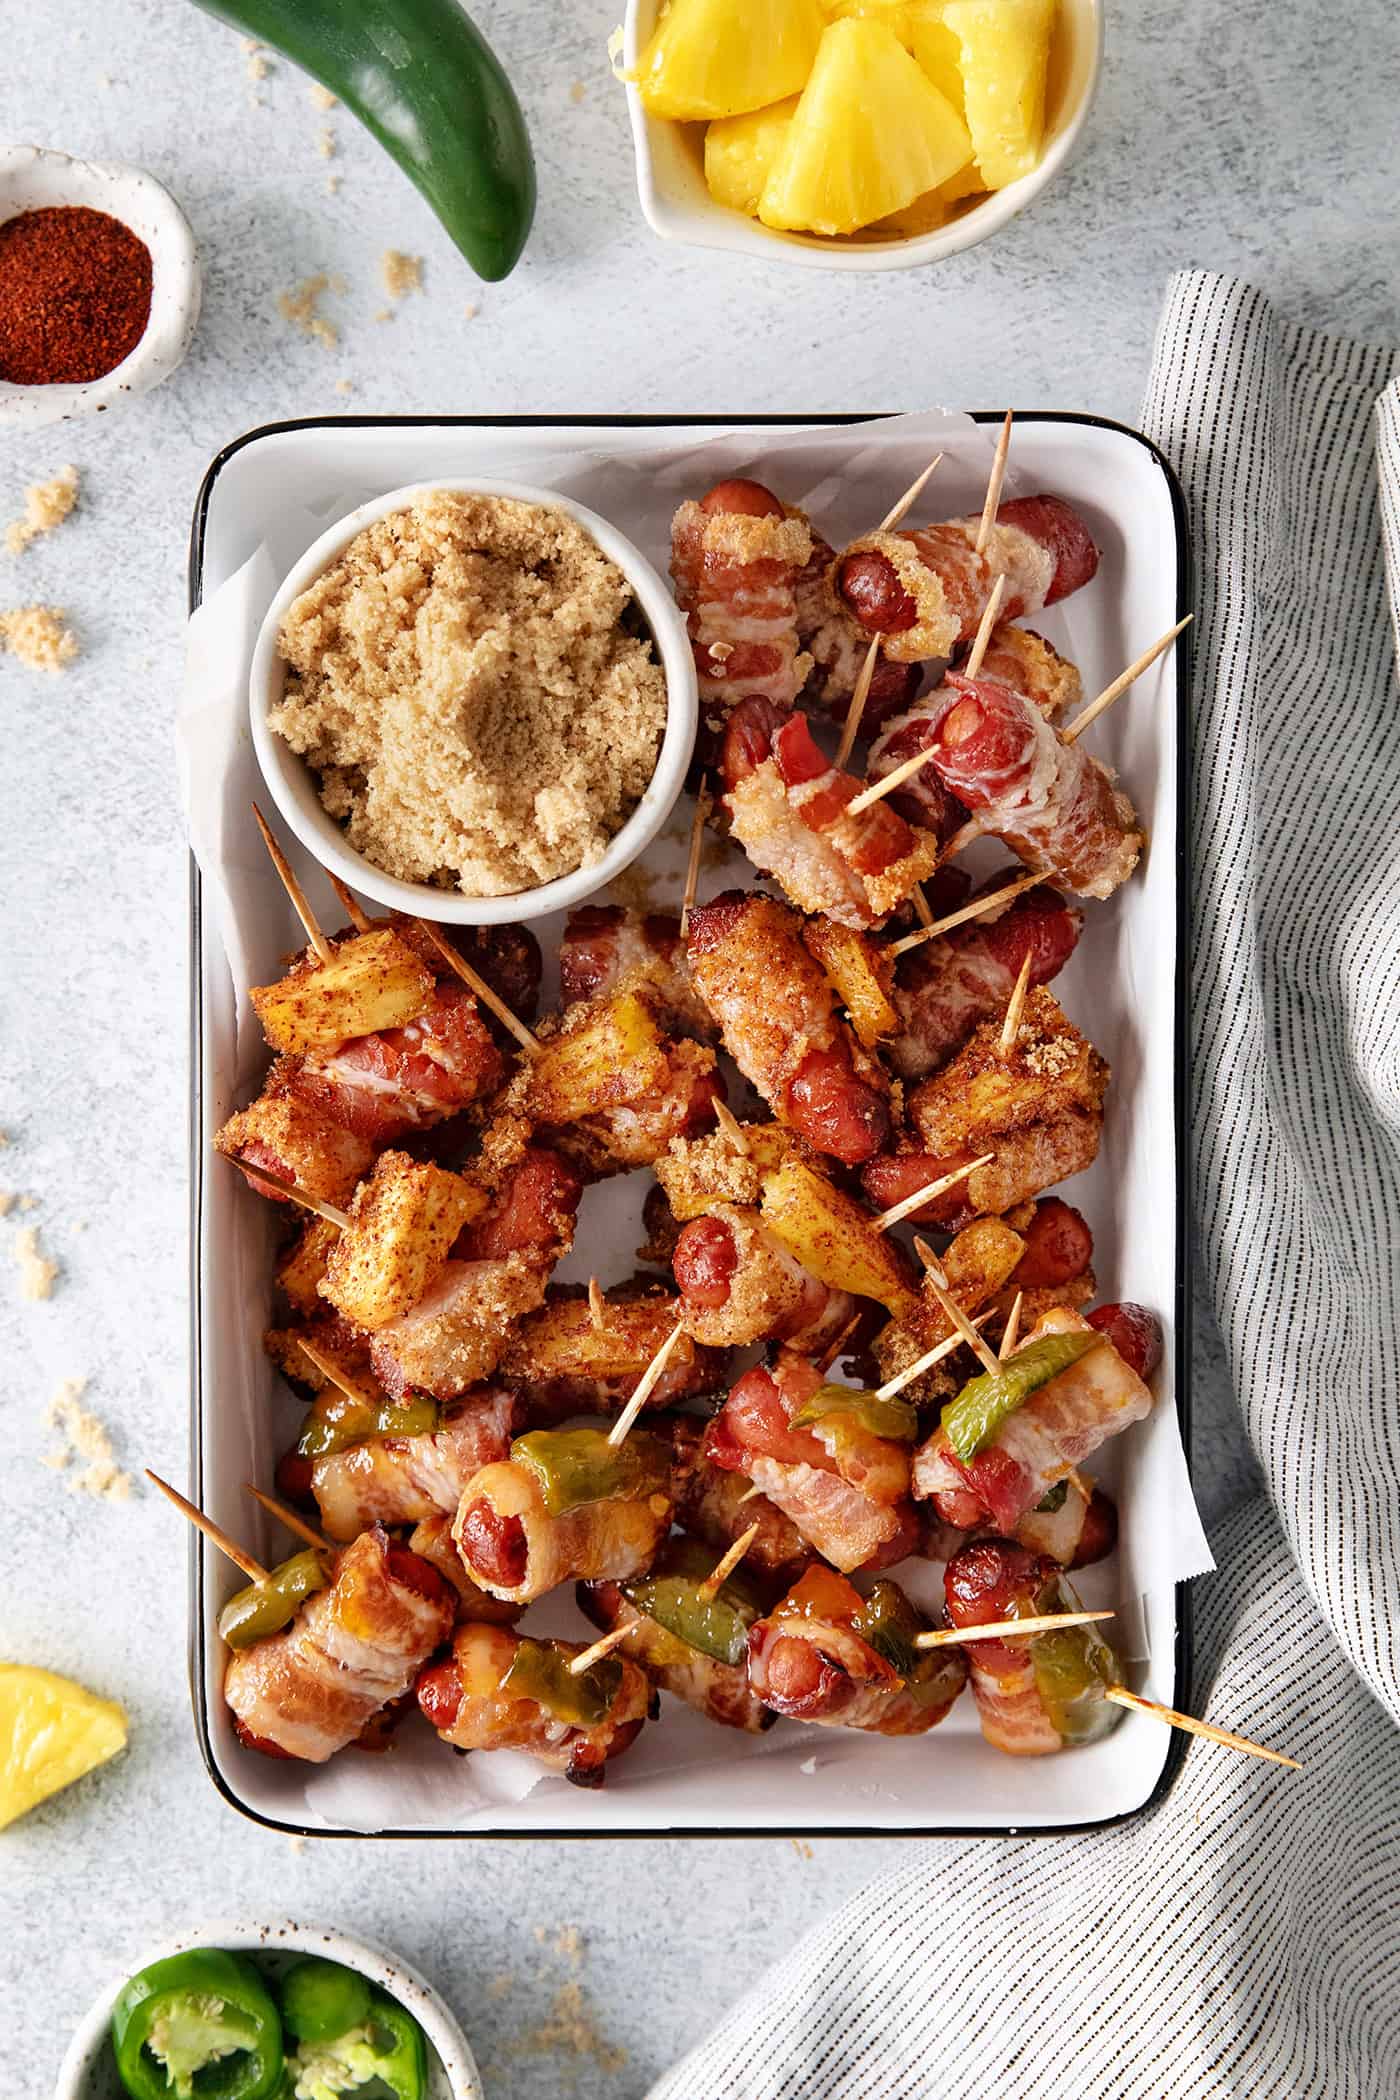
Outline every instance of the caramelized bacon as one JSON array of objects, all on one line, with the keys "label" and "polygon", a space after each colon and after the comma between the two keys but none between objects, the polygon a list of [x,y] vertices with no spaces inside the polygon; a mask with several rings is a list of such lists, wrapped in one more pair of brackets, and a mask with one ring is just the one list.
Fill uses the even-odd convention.
[{"label": "caramelized bacon", "polygon": [[673,1450],[671,1485],[678,1523],[716,1549],[716,1557],[752,1526],[759,1528],[745,1555],[745,1564],[788,1585],[811,1563],[815,1553],[791,1519],[763,1494],[751,1495],[745,1475],[717,1465],[705,1452],[706,1424],[695,1418],[678,1414],[669,1424]]},{"label": "caramelized bacon", "polygon": [[[556,1717],[548,1708],[507,1688],[505,1682],[521,1646],[521,1637],[506,1628],[475,1623],[458,1628],[450,1655],[421,1672],[416,1693],[422,1714],[445,1742],[463,1750],[516,1749],[579,1786],[595,1788],[604,1784],[607,1764],[630,1747],[653,1709],[655,1695],[638,1665],[621,1658],[621,1678],[604,1718],[587,1726]],[[584,1652],[578,1644],[550,1642],[565,1659]]]},{"label": "caramelized bacon", "polygon": [[673,520],[671,570],[678,604],[686,616],[699,681],[702,745],[722,732],[725,714],[740,698],[760,694],[786,707],[794,703],[807,675],[808,660],[798,652],[795,581],[812,554],[808,525],[758,483],[734,481],[718,484],[701,502],[682,503]]},{"label": "caramelized bacon", "polygon": [[856,1629],[865,1602],[852,1585],[830,1569],[816,1567],[808,1571],[768,1617],[755,1623],[749,1635],[749,1682],[755,1693],[782,1715],[811,1723],[859,1728],[886,1735],[924,1734],[945,1716],[966,1680],[966,1664],[958,1651],[951,1649],[923,1667],[916,1682],[905,1680],[891,1662]]},{"label": "caramelized bacon", "polygon": [[607,998],[624,989],[643,989],[650,995],[672,1031],[712,1042],[717,1034],[712,1016],[697,992],[689,973],[678,917],[668,914],[644,914],[620,906],[586,905],[571,912],[559,945],[561,997],[566,1006],[586,999]]},{"label": "caramelized bacon", "polygon": [[848,1293],[823,1284],[780,1244],[754,1211],[716,1201],[706,1215],[686,1223],[680,1235],[672,1268],[681,1294],[680,1317],[688,1333],[701,1343],[718,1348],[742,1346],[765,1339],[789,1341],[793,1347],[815,1353],[846,1325],[856,1307]]},{"label": "caramelized bacon", "polygon": [[349,1541],[376,1523],[393,1526],[416,1524],[438,1512],[455,1513],[465,1484],[481,1466],[508,1455],[511,1437],[525,1427],[525,1408],[517,1393],[497,1387],[467,1397],[449,1407],[438,1430],[416,1436],[379,1436],[312,1460],[310,1484],[326,1535],[338,1541]]},{"label": "caramelized bacon", "polygon": [[[901,1022],[900,1031],[883,1046],[888,1060],[902,1079],[916,1080],[937,1069],[960,1049],[980,1023],[1003,1014],[1027,954],[1031,955],[1031,986],[1051,982],[1072,956],[1082,924],[1082,912],[1046,884],[1018,896],[994,915],[972,920],[898,958],[891,997]],[[984,895],[1006,886],[1010,877],[1004,871],[980,885]]]}]

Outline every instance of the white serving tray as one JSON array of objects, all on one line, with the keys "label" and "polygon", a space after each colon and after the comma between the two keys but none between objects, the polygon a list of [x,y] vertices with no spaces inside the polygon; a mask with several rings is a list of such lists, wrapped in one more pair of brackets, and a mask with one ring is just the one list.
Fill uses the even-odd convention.
[{"label": "white serving tray", "polygon": [[[389,1756],[370,1760],[351,1750],[322,1769],[270,1761],[238,1745],[222,1697],[217,1612],[238,1578],[192,1533],[191,1677],[199,1740],[213,1780],[233,1805],[273,1827],[317,1833],[412,1835],[1007,1833],[1100,1826],[1139,1811],[1166,1790],[1178,1761],[1173,1732],[1133,1715],[1098,1745],[1034,1762],[1006,1758],[983,1743],[969,1695],[930,1736],[899,1741],[783,1722],[758,1741],[713,1727],[672,1700],[596,1793],[547,1777],[521,1799],[480,1803],[481,1757],[456,1761],[412,1718]],[[1120,1500],[1121,1549],[1080,1583],[1090,1601],[1118,1602],[1136,1688],[1179,1706],[1188,1656],[1185,1585],[1160,1580],[1162,1508],[1178,1497],[1188,1358],[1183,1189],[1184,652],[1102,722],[1094,750],[1120,771],[1154,841],[1141,870],[1107,905],[1089,905],[1081,947],[1055,988],[1114,1067],[1104,1142],[1097,1165],[1067,1190],[1092,1223],[1100,1298],[1139,1298],[1162,1313],[1167,1342],[1153,1417],[1106,1450],[1095,1473]],[[726,435],[743,456],[722,469],[773,480],[790,500],[816,500],[831,539],[865,528],[925,463],[907,426],[840,418],[349,418],[272,425],[238,440],[215,459],[198,496],[191,546],[191,607],[202,604],[263,545],[283,572],[314,532],[371,494],[440,475],[517,475],[591,498],[664,569],[669,509],[701,488],[687,452]],[[192,867],[192,1484],[204,1508],[262,1554],[288,1550],[243,1492],[244,1481],[267,1482],[300,1417],[259,1344],[271,1307],[272,1210],[211,1154],[211,1135],[260,1072],[206,884]],[[1090,417],[1024,414],[1017,419],[1008,491],[1055,490],[1084,512],[1103,553],[1096,582],[1034,623],[1078,663],[1091,693],[1189,608],[1189,558],[1180,493],[1163,459],[1140,434]],[[577,1252],[559,1279],[629,1274],[646,1176],[613,1181],[587,1193]],[[986,416],[960,422],[946,440],[935,515],[979,506],[991,451]],[[248,822],[238,882],[263,882],[251,982],[268,981],[297,935]],[[658,906],[679,898],[687,802],[651,854]],[[221,783],[225,810],[240,814],[259,786],[245,727]],[[535,1608],[525,1623],[546,1632],[581,1632],[585,1624],[562,1594]],[[329,925],[339,923],[325,879],[303,859],[298,870]],[[910,1562],[916,1595],[937,1597],[937,1571]],[[546,1003],[552,994],[549,920],[543,923]],[[705,876],[702,897],[744,873]]]}]

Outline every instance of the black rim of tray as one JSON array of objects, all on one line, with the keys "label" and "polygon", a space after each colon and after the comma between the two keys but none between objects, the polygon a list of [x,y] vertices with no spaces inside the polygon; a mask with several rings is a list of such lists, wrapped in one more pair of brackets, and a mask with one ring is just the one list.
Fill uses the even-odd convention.
[{"label": "black rim of tray", "polygon": [[[189,1544],[188,1671],[200,1753],[213,1785],[229,1805],[251,1822],[282,1833],[326,1839],[396,1838],[441,1841],[520,1841],[798,1838],[915,1840],[990,1837],[1060,1837],[1107,1829],[1147,1814],[1165,1798],[1178,1776],[1188,1744],[1184,1733],[1173,1730],[1157,1782],[1143,1803],[1114,1815],[1065,1824],[906,1827],[803,1825],[715,1828],[689,1824],[640,1829],[613,1828],[437,1830],[390,1826],[371,1832],[331,1829],[265,1815],[239,1798],[220,1769],[212,1742],[203,1655],[204,1593],[200,1534],[192,1531]],[[260,425],[230,442],[215,455],[200,484],[193,515],[188,558],[188,604],[191,614],[201,605],[209,502],[220,474],[236,454],[253,443],[287,433],[326,429],[712,429],[836,427],[881,420],[896,410],[840,413],[727,415],[655,414],[348,415],[295,418]],[[1190,947],[1189,815],[1191,638],[1189,630],[1177,647],[1177,820],[1175,845],[1178,937],[1173,999],[1175,1058],[1174,1117],[1177,1162],[1175,1334],[1176,1338],[1176,1406],[1189,1474],[1194,1472],[1191,1438],[1191,1292],[1189,1216],[1187,961]],[[192,853],[189,862],[190,956],[190,1475],[194,1500],[203,1503],[202,1398],[201,1212],[208,1151],[202,1075],[202,880]],[[1146,434],[1110,418],[1074,411],[1016,411],[1016,424],[1083,425],[1128,438],[1148,452],[1164,480],[1172,506],[1176,545],[1176,619],[1193,610],[1194,577],[1185,498],[1177,476],[1161,450]],[[1188,1696],[1193,1649],[1191,1585],[1180,1581],[1176,1587],[1173,1700],[1180,1707]],[[968,412],[975,423],[1000,423],[1004,410]]]}]

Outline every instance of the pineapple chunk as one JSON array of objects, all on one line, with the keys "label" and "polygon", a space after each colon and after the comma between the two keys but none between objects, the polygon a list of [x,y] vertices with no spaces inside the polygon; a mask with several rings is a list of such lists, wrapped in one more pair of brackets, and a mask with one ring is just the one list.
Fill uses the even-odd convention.
[{"label": "pineapple chunk", "polygon": [[917,1310],[919,1299],[895,1246],[873,1230],[868,1212],[821,1174],[792,1159],[764,1180],[761,1208],[764,1223],[787,1250],[826,1285],[878,1301],[898,1320]]},{"label": "pineapple chunk", "polygon": [[1057,0],[946,0],[943,21],[960,42],[967,120],[978,168],[986,188],[997,189],[1032,171],[1042,149],[1046,78]]},{"label": "pineapple chunk", "polygon": [[345,942],[327,964],[299,968],[273,986],[253,988],[250,995],[270,1046],[282,1052],[307,1052],[376,1031],[405,1025],[423,1012],[432,1000],[436,980],[425,962],[391,929],[379,929]]},{"label": "pineapple chunk", "polygon": [[759,200],[771,169],[784,142],[799,98],[794,95],[772,106],[743,115],[712,122],[707,128],[704,153],[705,178],[711,194],[719,204],[753,217],[757,212]]},{"label": "pineapple chunk", "polygon": [[5,1827],[46,1799],[121,1752],[127,1740],[126,1716],[119,1704],[99,1698],[74,1681],[37,1667],[0,1662],[0,1829]]},{"label": "pineapple chunk", "polygon": [[[861,933],[819,916],[808,921],[803,928],[803,940],[822,968],[846,1010],[863,1047],[872,1050],[880,1039],[895,1032],[899,1018],[887,995],[894,967],[885,960],[881,948]],[[917,204],[906,209],[906,216],[917,212]]]},{"label": "pineapple chunk", "polygon": [[323,1310],[317,1288],[325,1275],[331,1251],[339,1235],[339,1227],[328,1220],[312,1217],[293,1246],[278,1264],[276,1274],[279,1287],[294,1309],[309,1318]]},{"label": "pineapple chunk", "polygon": [[549,1040],[531,1067],[524,1111],[542,1124],[559,1125],[604,1112],[664,1088],[671,1074],[662,1034],[649,1007],[633,993],[622,993],[597,1006],[579,1005],[570,1010],[561,1033]]},{"label": "pineapple chunk", "polygon": [[707,121],[760,110],[800,91],[812,67],[824,26],[819,0],[749,0],[740,8],[731,0],[670,0],[640,60],[636,77],[643,104],[652,115],[671,119]]},{"label": "pineapple chunk", "polygon": [[854,232],[908,205],[962,168],[973,150],[966,125],[883,21],[866,18],[834,21],[823,35],[815,66],[761,199],[758,216],[771,227],[836,235]]},{"label": "pineapple chunk", "polygon": [[939,190],[934,190],[902,209],[877,222],[872,230],[903,238],[913,237],[939,230],[953,214]]},{"label": "pineapple chunk", "polygon": [[374,1332],[413,1308],[432,1286],[461,1230],[488,1208],[485,1194],[456,1174],[431,1164],[418,1163],[401,1151],[388,1151],[378,1159],[372,1175],[360,1186],[350,1210],[351,1222],[332,1246],[319,1293],[356,1326]]},{"label": "pineapple chunk", "polygon": [[965,93],[961,64],[961,48],[959,39],[948,25],[945,16],[947,0],[905,0],[891,25],[933,83],[957,111],[965,119]]}]

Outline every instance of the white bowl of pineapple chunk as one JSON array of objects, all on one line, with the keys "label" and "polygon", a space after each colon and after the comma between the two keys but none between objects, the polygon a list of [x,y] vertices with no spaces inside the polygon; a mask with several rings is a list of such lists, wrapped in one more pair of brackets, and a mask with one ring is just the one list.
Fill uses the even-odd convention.
[{"label": "white bowl of pineapple chunk", "polygon": [[642,209],[654,231],[666,238],[826,268],[879,271],[934,263],[995,234],[1049,184],[1075,148],[1096,90],[1104,39],[1101,0],[628,0],[623,53]]}]

